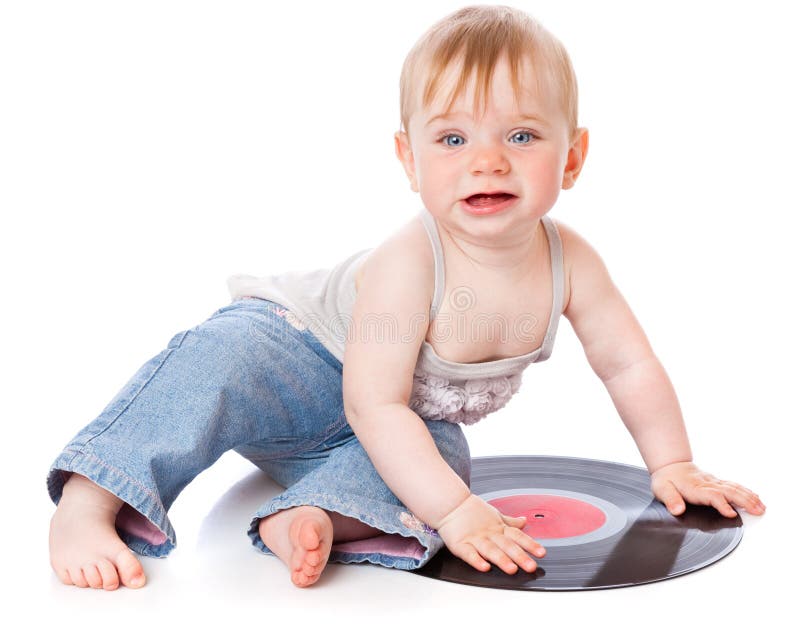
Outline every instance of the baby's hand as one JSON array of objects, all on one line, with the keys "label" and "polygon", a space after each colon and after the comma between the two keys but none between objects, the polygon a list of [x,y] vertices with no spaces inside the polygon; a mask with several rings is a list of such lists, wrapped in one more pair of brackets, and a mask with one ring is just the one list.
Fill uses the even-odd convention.
[{"label": "baby's hand", "polygon": [[520,529],[526,522],[525,517],[510,517],[502,514],[494,507],[472,493],[464,502],[445,517],[438,525],[437,530],[441,538],[452,553],[480,571],[488,571],[491,567],[487,560],[496,564],[508,574],[516,573],[518,565],[532,574],[537,568],[536,562],[527,554],[525,550],[540,558],[545,555],[545,549]]},{"label": "baby's hand", "polygon": [[765,511],[765,507],[756,494],[741,485],[732,482],[722,481],[710,474],[704,472],[691,462],[680,462],[664,466],[651,474],[651,488],[656,498],[663,502],[673,515],[683,514],[685,507],[684,499],[690,503],[713,506],[722,514],[729,517],[734,517],[738,514],[730,504],[741,506],[754,515],[762,515]]}]

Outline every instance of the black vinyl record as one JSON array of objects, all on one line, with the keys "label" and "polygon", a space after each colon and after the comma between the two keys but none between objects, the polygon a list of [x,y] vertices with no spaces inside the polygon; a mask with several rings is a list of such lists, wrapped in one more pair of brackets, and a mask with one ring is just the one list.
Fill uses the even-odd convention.
[{"label": "black vinyl record", "polygon": [[507,515],[528,517],[524,531],[545,547],[548,553],[541,559],[534,557],[539,568],[532,574],[518,567],[516,574],[508,574],[492,563],[490,571],[481,572],[443,548],[427,563],[412,573],[457,583],[496,588],[542,590],[580,590],[614,588],[649,583],[689,573],[719,560],[734,550],[742,538],[742,517],[727,518],[712,507],[687,504],[683,515],[673,516],[651,491],[649,472],[644,468],[612,462],[579,458],[543,456],[472,457],[471,491]]}]

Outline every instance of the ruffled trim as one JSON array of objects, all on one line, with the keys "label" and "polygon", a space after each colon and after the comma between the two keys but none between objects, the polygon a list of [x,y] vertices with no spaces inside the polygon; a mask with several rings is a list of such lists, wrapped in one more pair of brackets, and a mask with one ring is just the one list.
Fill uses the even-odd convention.
[{"label": "ruffled trim", "polygon": [[502,376],[483,378],[451,380],[427,373],[418,366],[415,370],[411,395],[408,406],[422,417],[432,420],[444,420],[455,423],[472,424],[504,406],[519,389],[521,384],[521,372]]}]

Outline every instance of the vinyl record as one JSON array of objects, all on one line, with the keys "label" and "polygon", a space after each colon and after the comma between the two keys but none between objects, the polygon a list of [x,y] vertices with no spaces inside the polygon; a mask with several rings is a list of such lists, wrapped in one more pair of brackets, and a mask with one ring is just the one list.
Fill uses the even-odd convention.
[{"label": "vinyl record", "polygon": [[687,504],[683,515],[673,516],[651,491],[649,474],[645,468],[612,462],[579,458],[542,456],[499,456],[472,458],[471,491],[507,515],[528,517],[523,530],[546,548],[546,556],[536,560],[538,568],[533,574],[520,568],[511,576],[492,563],[490,571],[481,572],[443,548],[427,563],[412,573],[463,584],[496,588],[542,590],[576,590],[614,588],[655,582],[695,571],[721,559],[735,549],[742,537],[742,517],[727,518],[712,507]]}]

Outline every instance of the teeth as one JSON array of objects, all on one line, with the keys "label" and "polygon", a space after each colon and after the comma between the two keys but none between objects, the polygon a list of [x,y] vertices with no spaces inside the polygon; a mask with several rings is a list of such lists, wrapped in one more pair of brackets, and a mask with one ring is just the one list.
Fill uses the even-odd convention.
[{"label": "teeth", "polygon": [[497,194],[477,194],[473,195],[466,200],[471,206],[481,207],[488,206],[500,201],[512,198],[514,196],[506,193],[501,193]]}]

